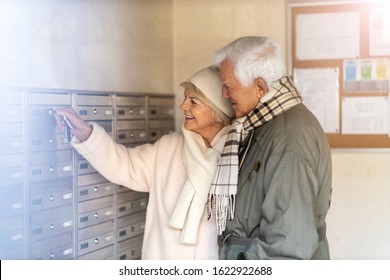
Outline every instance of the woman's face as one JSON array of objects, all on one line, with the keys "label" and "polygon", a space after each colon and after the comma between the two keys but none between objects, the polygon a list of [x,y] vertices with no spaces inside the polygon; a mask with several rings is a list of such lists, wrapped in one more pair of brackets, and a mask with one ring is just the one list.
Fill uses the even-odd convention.
[{"label": "woman's face", "polygon": [[193,131],[199,134],[210,143],[216,134],[222,129],[223,125],[222,123],[216,121],[216,115],[210,107],[201,102],[195,94],[190,90],[186,89],[184,93],[185,96],[180,108],[184,113],[185,117],[184,127],[188,130]]}]

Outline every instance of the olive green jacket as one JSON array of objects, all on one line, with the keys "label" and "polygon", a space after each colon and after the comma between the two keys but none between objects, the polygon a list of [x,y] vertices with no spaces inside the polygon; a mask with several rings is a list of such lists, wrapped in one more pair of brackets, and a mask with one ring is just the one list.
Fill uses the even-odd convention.
[{"label": "olive green jacket", "polygon": [[315,117],[303,104],[299,104],[260,127],[255,129],[253,135],[246,137],[248,152],[243,160],[243,164],[240,170],[236,200],[235,218],[227,222],[226,231],[219,237],[220,259],[330,259],[326,233],[325,218],[330,205],[331,187],[331,153],[327,139],[320,125]]}]

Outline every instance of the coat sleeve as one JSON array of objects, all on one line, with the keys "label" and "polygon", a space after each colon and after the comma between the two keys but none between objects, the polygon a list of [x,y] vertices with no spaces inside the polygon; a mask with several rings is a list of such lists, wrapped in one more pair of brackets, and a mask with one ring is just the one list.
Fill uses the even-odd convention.
[{"label": "coat sleeve", "polygon": [[93,126],[93,132],[87,140],[81,143],[73,138],[72,145],[96,170],[108,180],[117,184],[127,187],[136,191],[149,192],[149,188],[152,182],[156,168],[156,156],[158,145],[145,144],[134,148],[128,148],[123,145],[116,143],[104,130],[101,126],[95,123],[91,123]]},{"label": "coat sleeve", "polygon": [[285,154],[280,159],[280,156],[269,159],[266,164],[265,180],[264,184],[265,188],[264,199],[261,209],[261,218],[259,232],[258,236],[250,243],[249,248],[245,254],[246,259],[310,259],[318,246],[319,240],[316,224],[316,199],[318,191],[318,182],[311,166],[300,156],[294,153],[290,152]]}]

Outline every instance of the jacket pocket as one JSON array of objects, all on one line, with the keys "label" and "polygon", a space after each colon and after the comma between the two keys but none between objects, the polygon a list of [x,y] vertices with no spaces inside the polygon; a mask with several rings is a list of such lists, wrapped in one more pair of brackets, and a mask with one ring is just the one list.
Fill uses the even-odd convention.
[{"label": "jacket pocket", "polygon": [[241,190],[242,191],[240,195],[244,198],[244,202],[240,205],[242,205],[243,209],[241,209],[244,217],[248,219],[254,215],[254,212],[260,213],[259,207],[261,202],[261,200],[259,196],[259,192],[262,192],[261,181],[258,176],[259,176],[260,163],[261,162],[257,161],[252,164],[251,172],[247,176],[247,178],[243,182]]}]

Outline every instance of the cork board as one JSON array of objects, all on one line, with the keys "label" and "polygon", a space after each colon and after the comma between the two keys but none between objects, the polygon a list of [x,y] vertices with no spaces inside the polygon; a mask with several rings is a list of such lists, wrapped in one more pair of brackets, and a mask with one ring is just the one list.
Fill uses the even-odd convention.
[{"label": "cork board", "polygon": [[[390,18],[390,11],[386,16],[382,16],[386,10],[383,3],[369,1],[357,1],[355,2],[343,2],[339,4],[334,2],[324,3],[300,3],[288,4],[288,10],[289,62],[290,74],[294,76],[294,72],[306,69],[338,69],[338,88],[336,109],[337,115],[336,121],[338,129],[334,131],[325,131],[332,148],[390,148],[389,125],[389,119],[387,111],[387,121],[384,117],[380,120],[382,127],[378,129],[356,130],[348,124],[356,121],[358,126],[364,124],[347,109],[351,100],[353,105],[356,100],[375,100],[376,104],[384,109],[382,117],[389,106],[389,67],[387,63],[390,59],[390,53],[388,49],[381,50],[373,42],[373,23],[379,10],[379,19]],[[356,44],[343,44],[330,36],[326,42],[330,48],[340,46],[335,55],[321,56],[324,52],[316,50],[312,52],[310,48],[310,41],[303,35],[302,26],[315,36],[315,30],[326,30],[326,21],[322,21],[322,16],[332,19],[340,16],[351,17],[358,20],[351,20],[357,24],[355,29],[357,36]],[[367,61],[372,64],[385,61],[385,72],[386,78],[379,78],[379,70],[375,70],[377,76],[369,81],[363,81],[364,77],[363,65]],[[349,80],[347,71],[349,63],[358,63],[360,73],[358,78],[354,80]],[[342,30],[345,26],[335,25],[330,34],[338,34],[338,29]],[[367,116],[366,122],[375,122],[376,116]],[[390,30],[390,20],[388,20],[383,30]],[[315,25],[310,24],[313,19],[317,19]],[[344,57],[344,49],[349,53]],[[319,45],[325,49],[326,44]],[[314,29],[309,30],[311,25]]]}]

